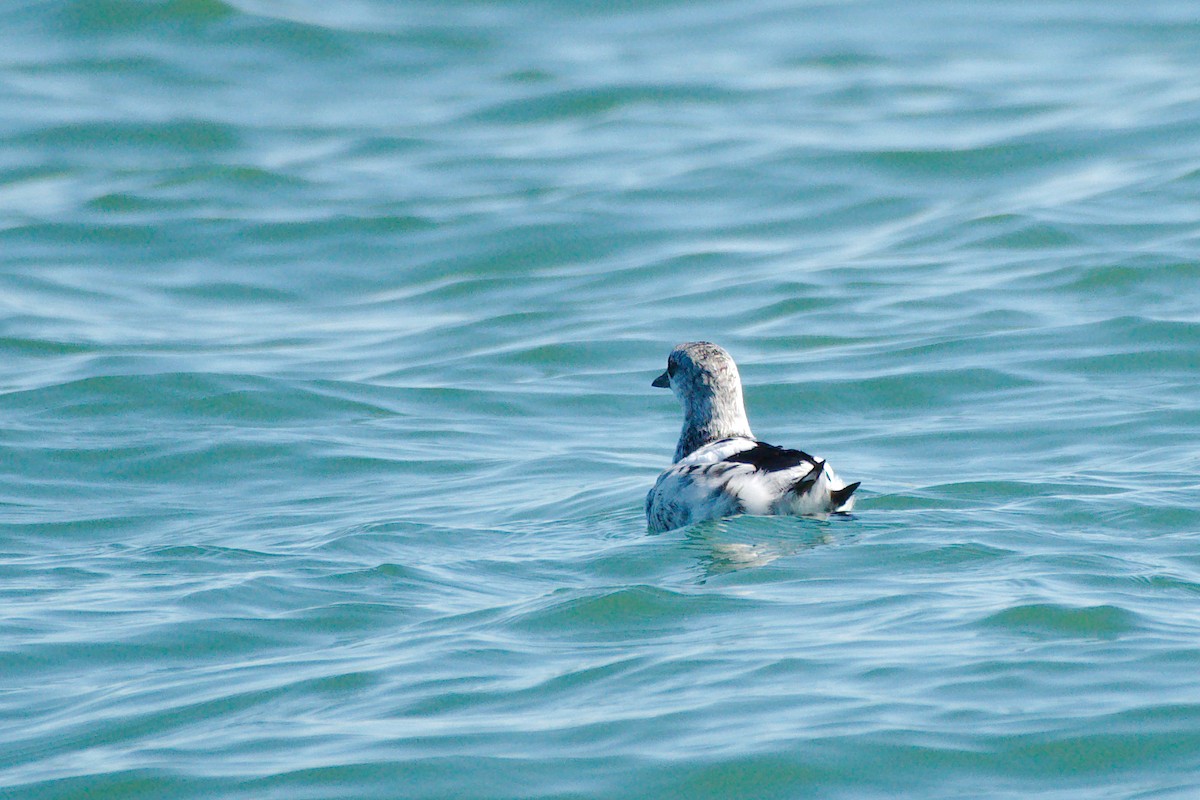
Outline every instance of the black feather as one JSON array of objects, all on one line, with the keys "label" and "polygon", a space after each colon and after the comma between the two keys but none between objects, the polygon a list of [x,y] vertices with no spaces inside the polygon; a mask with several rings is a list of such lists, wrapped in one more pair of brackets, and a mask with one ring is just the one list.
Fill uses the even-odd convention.
[{"label": "black feather", "polygon": [[780,447],[761,442],[757,442],[753,447],[727,457],[727,461],[749,464],[759,471],[772,472],[790,469],[805,463],[817,466],[817,461],[812,456],[802,451]]},{"label": "black feather", "polygon": [[831,491],[830,495],[832,506],[835,510],[844,505],[859,486],[861,482],[856,482],[846,486],[841,489]]},{"label": "black feather", "polygon": [[804,476],[792,484],[791,491],[797,495],[801,495],[811,490],[824,470],[825,462],[818,462],[814,461],[814,467]]}]

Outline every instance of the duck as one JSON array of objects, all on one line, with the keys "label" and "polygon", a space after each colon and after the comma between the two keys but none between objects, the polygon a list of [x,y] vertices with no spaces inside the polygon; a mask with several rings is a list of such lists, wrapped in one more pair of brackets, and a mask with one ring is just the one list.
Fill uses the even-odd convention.
[{"label": "duck", "polygon": [[850,513],[854,506],[854,494],[861,483],[845,483],[825,460],[802,451],[761,442],[751,431],[745,409],[741,379],[735,362],[725,349],[709,341],[680,343],[669,353],[666,370],[651,382],[653,387],[671,389],[683,408],[684,421],[671,466],[661,473],[647,495],[645,507],[649,531],[659,533],[681,528],[697,522],[743,514],[762,515],[819,516]]}]

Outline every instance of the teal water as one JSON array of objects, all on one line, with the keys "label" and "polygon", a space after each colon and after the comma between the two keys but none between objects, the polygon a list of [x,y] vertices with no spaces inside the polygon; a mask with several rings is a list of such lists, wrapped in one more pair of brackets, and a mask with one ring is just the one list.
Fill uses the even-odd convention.
[{"label": "teal water", "polygon": [[[402,2],[54,0],[5,4],[0,19],[0,789],[11,798],[1188,798],[1200,796],[1200,395],[1200,26],[1193,3],[703,2]],[[825,521],[746,517],[650,537],[640,504],[673,450],[680,416],[672,398],[649,387],[676,341],[717,340],[739,359],[756,434],[823,455],[862,490],[854,518]]]}]

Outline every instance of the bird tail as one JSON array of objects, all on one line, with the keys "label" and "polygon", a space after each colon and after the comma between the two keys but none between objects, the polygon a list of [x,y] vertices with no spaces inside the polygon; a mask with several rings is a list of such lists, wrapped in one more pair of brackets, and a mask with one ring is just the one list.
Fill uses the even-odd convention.
[{"label": "bird tail", "polygon": [[844,485],[831,468],[828,468],[825,461],[814,458],[812,469],[790,487],[792,513],[807,514],[848,513],[853,507],[853,495],[860,483]]},{"label": "bird tail", "polygon": [[853,500],[852,496],[857,488],[860,486],[861,482],[856,482],[839,489],[830,491],[831,509],[832,513],[847,513],[853,509]]}]

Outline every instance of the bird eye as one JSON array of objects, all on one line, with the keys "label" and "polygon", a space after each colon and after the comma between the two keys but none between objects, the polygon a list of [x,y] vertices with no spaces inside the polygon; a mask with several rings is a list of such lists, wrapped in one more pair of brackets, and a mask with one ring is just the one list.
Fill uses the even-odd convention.
[{"label": "bird eye", "polygon": [[667,372],[668,376],[673,378],[676,371],[676,365],[674,361],[668,361]]}]

